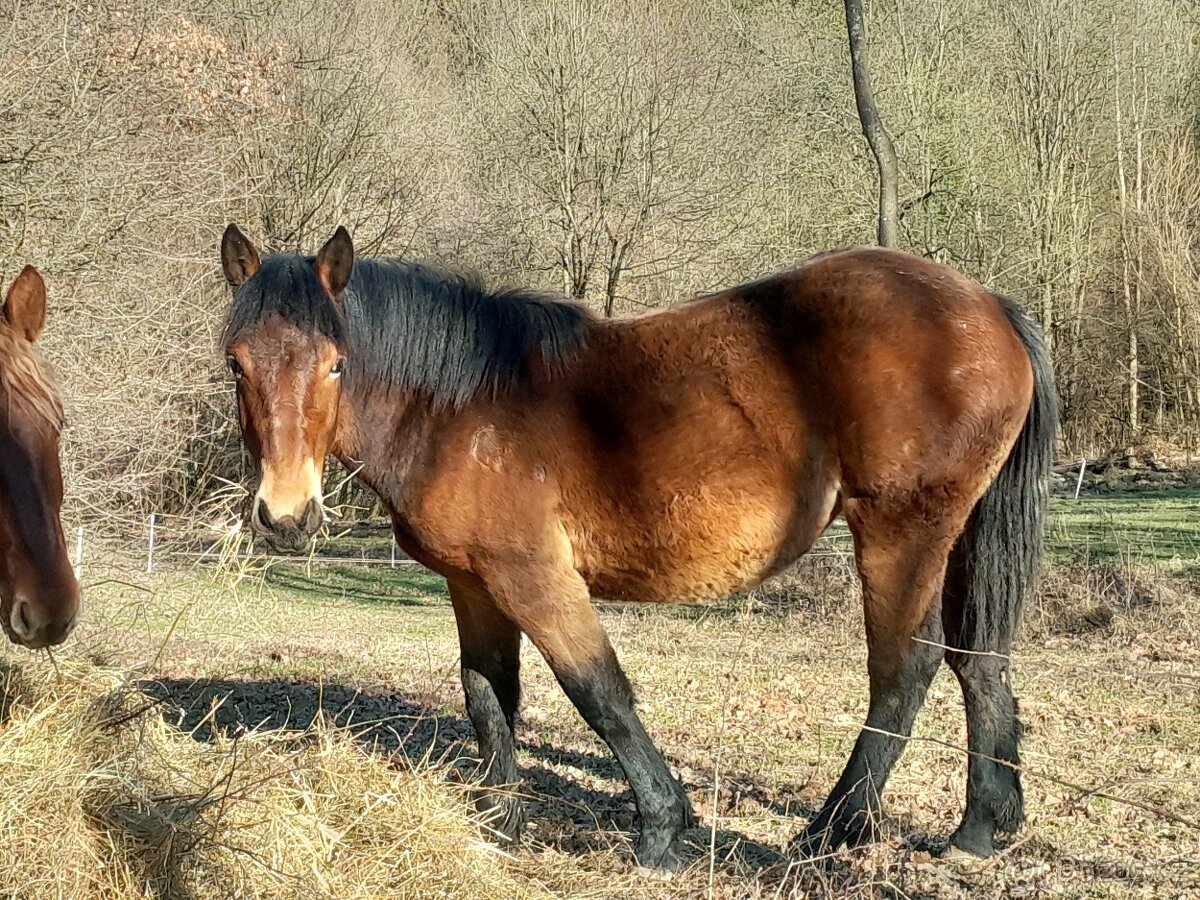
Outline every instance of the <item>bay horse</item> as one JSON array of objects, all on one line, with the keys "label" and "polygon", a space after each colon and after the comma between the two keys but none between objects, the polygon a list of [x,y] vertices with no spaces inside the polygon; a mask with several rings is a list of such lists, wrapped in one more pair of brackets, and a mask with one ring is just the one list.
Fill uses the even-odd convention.
[{"label": "bay horse", "polygon": [[[843,774],[795,847],[808,854],[873,837],[883,787],[943,657],[962,683],[969,733],[967,804],[951,845],[974,855],[991,854],[995,832],[1016,830],[1023,817],[1016,710],[1010,682],[1009,648],[1019,609],[1038,568],[1056,421],[1052,368],[1039,331],[1014,303],[941,264],[893,250],[860,247],[821,254],[788,271],[646,315],[602,321],[584,308],[527,290],[492,292],[472,278],[395,260],[355,260],[351,237],[340,227],[316,255],[265,256],[232,224],[220,245],[224,274],[234,290],[221,341],[234,378],[241,431],[259,476],[250,527],[277,549],[302,549],[323,521],[322,474],[327,454],[335,455],[377,494],[390,512],[397,544],[446,580],[460,638],[462,683],[490,786],[518,783],[514,746],[520,635],[528,635],[581,715],[616,755],[635,793],[640,822],[636,858],[652,868],[679,866],[679,834],[695,822],[689,800],[639,720],[632,691],[590,600],[692,601],[746,590],[793,564],[840,513],[853,533],[869,653],[870,711]],[[501,834],[516,837],[523,813],[517,801],[492,795],[481,799]]]},{"label": "bay horse", "polygon": [[63,488],[59,454],[59,435],[64,422],[62,401],[48,364],[34,343],[44,328],[47,290],[39,271],[26,265],[8,289],[0,318],[0,620],[10,641],[36,650],[61,643],[73,629],[80,607],[80,589],[69,558],[60,518]]}]

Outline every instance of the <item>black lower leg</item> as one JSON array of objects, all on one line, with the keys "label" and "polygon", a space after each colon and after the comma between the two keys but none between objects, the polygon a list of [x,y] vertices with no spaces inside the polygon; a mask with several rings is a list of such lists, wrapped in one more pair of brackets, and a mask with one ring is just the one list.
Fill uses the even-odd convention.
[{"label": "black lower leg", "polygon": [[873,840],[881,812],[880,797],[892,768],[902,753],[917,713],[942,657],[940,624],[935,616],[917,636],[933,643],[915,642],[899,667],[880,667],[872,672],[870,706],[865,726],[859,735],[843,773],[820,811],[796,842],[795,849],[802,854],[811,856],[834,850],[844,843],[856,844]]},{"label": "black lower leg", "polygon": [[462,659],[461,674],[468,715],[474,727],[485,772],[484,783],[491,790],[480,791],[475,799],[488,827],[501,835],[514,840],[518,837],[523,820],[523,805],[515,794],[520,778],[515,759],[515,716],[519,701],[519,665],[520,631],[481,599],[469,606],[460,595],[454,601],[459,627]]},{"label": "black lower leg", "polygon": [[646,732],[635,710],[632,689],[610,646],[602,657],[581,670],[559,668],[554,672],[563,688],[586,721],[610,748],[622,766],[636,797],[641,832],[636,852],[639,863],[652,867],[677,868],[680,864],[677,842],[680,832],[694,824],[695,819],[690,802],[680,783],[672,776],[663,757]]},{"label": "black lower leg", "polygon": [[479,793],[475,801],[488,827],[512,841],[517,838],[524,820],[523,805],[515,793],[520,781],[514,753],[514,717],[518,693],[516,664],[509,672],[487,676],[472,665],[464,664],[461,671],[468,714],[474,726],[485,771],[484,782],[490,789]]},{"label": "black lower leg", "polygon": [[1009,681],[1007,660],[996,656],[950,652],[946,656],[962,687],[967,716],[969,757],[968,764],[967,804],[962,822],[951,838],[952,845],[977,855],[988,856],[994,851],[993,837],[997,831],[1008,832],[1017,830],[1024,819],[1023,798],[1018,769],[1020,727]]},{"label": "black lower leg", "polygon": [[502,609],[540,650],[566,694],[599,737],[608,745],[622,767],[636,797],[641,831],[635,851],[640,864],[671,869],[679,866],[678,841],[681,832],[692,825],[695,818],[686,794],[647,734],[635,710],[633,692],[592,605],[586,582],[567,561],[553,556],[547,550],[547,558],[524,564],[494,565],[488,582]]}]

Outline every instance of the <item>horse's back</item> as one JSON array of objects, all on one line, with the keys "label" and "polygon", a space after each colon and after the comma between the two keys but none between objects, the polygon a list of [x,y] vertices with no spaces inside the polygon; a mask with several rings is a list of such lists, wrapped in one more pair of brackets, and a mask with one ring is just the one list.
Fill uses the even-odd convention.
[{"label": "horse's back", "polygon": [[827,253],[791,270],[654,314],[599,326],[588,356],[569,381],[560,418],[572,461],[565,466],[563,516],[579,562],[599,595],[688,600],[747,587],[789,564],[810,546],[837,511],[841,496],[917,489],[999,466],[998,443],[1012,442],[1029,401],[1031,382],[1028,358],[995,297],[966,277],[929,260],[872,247]]}]

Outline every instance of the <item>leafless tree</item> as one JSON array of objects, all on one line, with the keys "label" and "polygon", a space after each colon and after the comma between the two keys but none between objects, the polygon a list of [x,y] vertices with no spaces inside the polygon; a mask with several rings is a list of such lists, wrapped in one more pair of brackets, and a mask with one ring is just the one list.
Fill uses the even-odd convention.
[{"label": "leafless tree", "polygon": [[[1019,0],[875,0],[868,59],[863,0],[802,6],[698,0],[594,3],[583,0],[287,0],[89,4],[26,0],[0,11],[0,265],[10,276],[27,262],[47,272],[51,302],[45,345],[63,381],[70,421],[65,440],[68,517],[139,522],[148,510],[192,509],[241,463],[229,392],[212,344],[226,298],[214,261],[214,243],[229,218],[243,222],[275,249],[310,249],[335,224],[350,225],[365,252],[427,256],[483,269],[490,279],[554,287],[611,315],[656,306],[788,266],[815,251],[875,237],[948,262],[1027,303],[1051,336],[1070,448],[1097,453],[1145,440],[1193,444],[1200,433],[1200,148],[1193,127],[1200,62],[1200,21],[1172,0]],[[902,172],[879,121],[878,100],[905,156]],[[849,38],[858,113],[854,115],[844,67]]]},{"label": "leafless tree", "polygon": [[865,135],[877,164],[879,184],[878,209],[878,244],[887,247],[898,247],[898,163],[894,143],[879,114],[868,63],[868,46],[862,0],[845,0],[844,4],[857,112]]}]

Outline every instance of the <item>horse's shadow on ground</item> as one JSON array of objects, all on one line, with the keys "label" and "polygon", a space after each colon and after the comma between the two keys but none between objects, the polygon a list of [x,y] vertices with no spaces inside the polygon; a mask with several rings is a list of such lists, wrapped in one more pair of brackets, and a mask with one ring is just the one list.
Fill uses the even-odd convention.
[{"label": "horse's shadow on ground", "polygon": [[[477,781],[480,773],[472,725],[461,715],[437,704],[397,693],[375,694],[338,684],[313,684],[281,680],[147,679],[138,683],[138,689],[161,704],[164,720],[200,741],[212,741],[218,734],[236,735],[250,731],[306,731],[319,716],[401,767],[425,760],[441,763],[464,781]],[[518,744],[536,763],[521,768],[529,822],[525,833],[532,843],[572,854],[616,847],[629,856],[628,845],[620,836],[636,829],[634,798],[615,759],[608,754],[555,746],[528,736]],[[714,849],[718,868],[742,874],[787,864],[785,856],[777,849],[762,844],[733,829],[718,829],[714,838],[708,827],[697,828],[686,836],[691,855],[698,857]],[[735,782],[740,797],[751,798],[777,814],[806,818],[813,809],[791,798],[785,805],[745,778]],[[579,779],[559,772],[565,768],[621,785],[616,792],[581,784]],[[684,784],[690,791],[711,790],[711,785]]]}]

